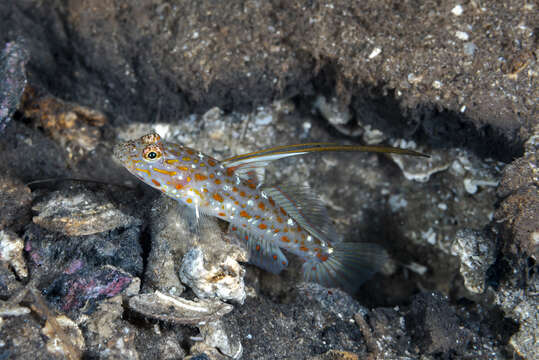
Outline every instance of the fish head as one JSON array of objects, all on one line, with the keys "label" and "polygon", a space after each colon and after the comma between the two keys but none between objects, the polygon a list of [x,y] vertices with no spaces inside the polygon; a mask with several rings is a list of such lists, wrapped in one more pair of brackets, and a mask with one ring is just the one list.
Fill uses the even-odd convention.
[{"label": "fish head", "polygon": [[156,133],[151,133],[143,136],[138,139],[132,140],[117,144],[114,148],[114,155],[121,163],[125,167],[133,174],[145,182],[149,183],[152,170],[155,166],[163,164],[164,160],[164,147],[160,136]]}]

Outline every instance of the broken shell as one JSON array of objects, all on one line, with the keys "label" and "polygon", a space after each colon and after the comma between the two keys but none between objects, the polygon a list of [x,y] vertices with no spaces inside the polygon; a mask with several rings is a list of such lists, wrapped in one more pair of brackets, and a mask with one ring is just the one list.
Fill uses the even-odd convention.
[{"label": "broken shell", "polygon": [[149,317],[181,324],[202,324],[216,320],[233,310],[233,306],[214,300],[207,300],[191,301],[180,297],[169,295],[157,291],[154,293],[137,295],[130,298],[128,302],[128,306],[135,311]]},{"label": "broken shell", "polygon": [[[213,265],[204,263],[203,249],[197,247],[188,251],[184,256],[180,270],[180,278],[182,282],[190,287],[199,298],[217,298],[223,300],[234,300],[242,305],[246,297],[244,278],[245,271],[236,260],[243,257],[241,248],[237,248],[237,251],[232,250]],[[208,270],[205,265],[209,267]]]},{"label": "broken shell", "polygon": [[55,191],[33,207],[33,210],[38,212],[37,216],[33,217],[33,222],[47,230],[60,232],[72,236],[88,235],[108,231],[121,226],[128,226],[137,223],[138,220],[122,212],[112,203],[107,198],[104,192],[92,192],[83,188],[77,187],[73,187],[67,192]]}]

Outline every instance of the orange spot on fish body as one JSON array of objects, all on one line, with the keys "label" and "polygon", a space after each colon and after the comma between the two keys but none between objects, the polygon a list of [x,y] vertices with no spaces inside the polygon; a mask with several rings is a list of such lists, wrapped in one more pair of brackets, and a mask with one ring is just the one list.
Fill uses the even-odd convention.
[{"label": "orange spot on fish body", "polygon": [[302,251],[307,252],[308,250],[308,248],[304,246],[300,246],[299,250],[300,249]]},{"label": "orange spot on fish body", "polygon": [[189,157],[182,157],[182,160],[186,162],[192,161],[191,160],[191,158]]},{"label": "orange spot on fish body", "polygon": [[283,220],[280,216],[276,216],[278,217],[276,218],[279,223],[282,223],[283,221]]},{"label": "orange spot on fish body", "polygon": [[234,226],[232,227],[231,228],[232,231],[236,231],[237,229],[238,228]]},{"label": "orange spot on fish body", "polygon": [[287,214],[285,210],[281,207],[280,210],[282,214],[286,216]]},{"label": "orange spot on fish body", "polygon": [[213,197],[216,201],[223,202],[224,200],[222,196],[218,193],[215,193],[213,196]]},{"label": "orange spot on fish body", "polygon": [[276,260],[277,260],[277,255],[273,255],[273,259]]},{"label": "orange spot on fish body", "polygon": [[258,225],[259,228],[263,230],[267,229],[267,225],[263,223],[262,223]]},{"label": "orange spot on fish body", "polygon": [[260,245],[257,244],[256,247],[255,247],[257,251],[260,251]]},{"label": "orange spot on fish body", "polygon": [[186,151],[189,155],[193,155],[196,153],[191,149],[186,149]]},{"label": "orange spot on fish body", "polygon": [[240,196],[245,197],[246,195],[244,191],[240,191],[239,194]]},{"label": "orange spot on fish body", "polygon": [[182,189],[184,186],[181,184],[176,184],[175,188],[179,190]]},{"label": "orange spot on fish body", "polygon": [[219,184],[217,185],[221,184],[221,180],[220,179],[216,179],[214,180],[215,184]]},{"label": "orange spot on fish body", "polygon": [[196,189],[193,188],[192,191],[196,193],[201,199],[203,199],[203,195]]},{"label": "orange spot on fish body", "polygon": [[258,206],[261,210],[265,210],[265,206],[263,202],[260,202],[258,205]]},{"label": "orange spot on fish body", "polygon": [[145,169],[135,168],[136,171],[143,172],[145,173],[149,176],[151,176],[150,171]]},{"label": "orange spot on fish body", "polygon": [[240,212],[240,216],[245,218],[249,219],[252,217],[244,210],[243,210]]},{"label": "orange spot on fish body", "polygon": [[178,173],[177,172],[164,170],[163,169],[155,168],[154,166],[153,170],[160,173],[170,176],[174,176]]},{"label": "orange spot on fish body", "polygon": [[222,212],[219,212],[218,215],[224,217],[226,216],[226,214]]},{"label": "orange spot on fish body", "polygon": [[191,177],[188,176],[186,179],[187,182],[190,182],[191,181]]},{"label": "orange spot on fish body", "polygon": [[161,185],[157,180],[153,179],[152,178],[152,182],[157,186],[160,187]]},{"label": "orange spot on fish body", "polygon": [[280,229],[276,229],[275,228],[274,233],[279,233],[280,231]]},{"label": "orange spot on fish body", "polygon": [[195,175],[196,180],[201,181],[206,180],[207,178],[206,176],[198,173],[196,174]]},{"label": "orange spot on fish body", "polygon": [[168,159],[164,161],[166,162],[164,163],[166,163],[170,165],[174,164],[175,163],[180,161],[176,159]]},{"label": "orange spot on fish body", "polygon": [[238,192],[238,188],[236,187],[234,187],[232,188],[233,192]]},{"label": "orange spot on fish body", "polygon": [[189,169],[187,167],[183,166],[177,166],[177,170],[178,169],[182,171],[189,171]]},{"label": "orange spot on fish body", "polygon": [[288,243],[290,242],[290,239],[286,236],[282,236],[281,241]]},{"label": "orange spot on fish body", "polygon": [[192,203],[192,199],[190,198],[189,198],[185,201],[188,203]]},{"label": "orange spot on fish body", "polygon": [[213,173],[209,175],[209,176],[212,180],[215,176]]},{"label": "orange spot on fish body", "polygon": [[286,262],[284,261],[282,261],[282,265],[286,265]]},{"label": "orange spot on fish body", "polygon": [[214,165],[215,167],[216,163],[214,160],[210,159],[209,158],[208,163],[209,165],[213,167]]},{"label": "orange spot on fish body", "polygon": [[269,203],[273,206],[275,206],[275,203],[272,198],[268,198]]},{"label": "orange spot on fish body", "polygon": [[228,176],[232,176],[234,174],[234,170],[231,168],[227,168],[226,171],[226,175]]}]

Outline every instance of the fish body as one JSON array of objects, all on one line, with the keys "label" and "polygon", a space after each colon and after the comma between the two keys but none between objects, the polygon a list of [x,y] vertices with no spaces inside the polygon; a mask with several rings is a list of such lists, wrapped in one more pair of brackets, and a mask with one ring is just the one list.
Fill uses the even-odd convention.
[{"label": "fish body", "polygon": [[261,170],[268,162],[280,158],[316,151],[324,147],[314,144],[285,146],[219,161],[196,150],[178,144],[163,142],[158,134],[153,133],[118,145],[115,149],[115,155],[130,172],[145,183],[199,212],[230,222],[229,230],[248,243],[251,262],[267,270],[278,273],[289,264],[281,248],[304,259],[303,273],[306,280],[316,281],[326,286],[340,286],[348,290],[354,289],[387,261],[387,253],[379,245],[363,243],[333,243],[336,236],[324,208],[307,189],[294,188],[287,185],[264,187],[259,176]]}]

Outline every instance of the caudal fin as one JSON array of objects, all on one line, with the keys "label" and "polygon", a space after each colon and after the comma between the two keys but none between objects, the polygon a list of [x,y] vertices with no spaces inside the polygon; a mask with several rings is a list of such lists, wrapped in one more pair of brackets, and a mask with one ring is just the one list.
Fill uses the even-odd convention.
[{"label": "caudal fin", "polygon": [[332,252],[326,261],[318,261],[318,259],[311,261],[307,261],[303,266],[303,274],[305,281],[316,282],[326,287],[340,287],[351,293],[355,292],[361,284],[373,276],[374,273],[381,269],[389,257],[386,251],[381,246],[371,243],[338,243],[334,247]]}]

